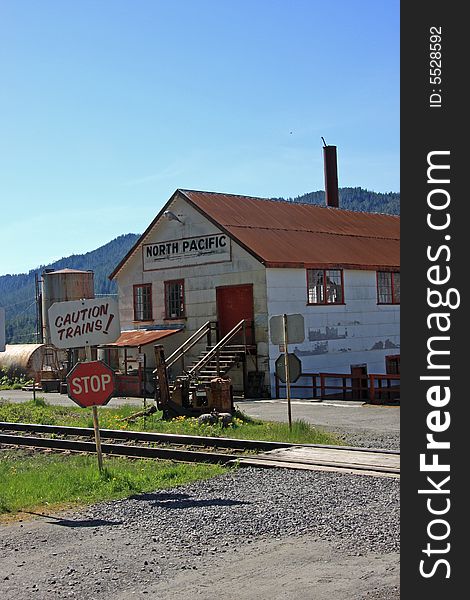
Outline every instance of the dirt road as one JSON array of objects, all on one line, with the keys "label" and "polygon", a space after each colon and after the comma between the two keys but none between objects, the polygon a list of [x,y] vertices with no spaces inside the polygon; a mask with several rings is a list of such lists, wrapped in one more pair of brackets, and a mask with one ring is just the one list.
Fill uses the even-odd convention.
[{"label": "dirt road", "polygon": [[44,516],[26,515],[24,522],[0,526],[0,597],[4,600],[45,600],[68,597],[90,600],[126,600],[130,598],[168,600],[323,600],[394,600],[398,599],[399,565],[398,553],[399,541],[399,481],[371,477],[276,469],[242,469],[214,479],[118,501],[99,504],[80,511]]}]

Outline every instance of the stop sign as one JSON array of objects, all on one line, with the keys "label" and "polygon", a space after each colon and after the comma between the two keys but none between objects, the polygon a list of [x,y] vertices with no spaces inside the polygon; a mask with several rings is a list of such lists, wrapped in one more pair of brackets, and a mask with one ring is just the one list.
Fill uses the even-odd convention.
[{"label": "stop sign", "polygon": [[[288,362],[290,381],[293,383],[297,381],[300,376],[302,372],[302,365],[300,359],[296,355],[292,353],[288,353]],[[275,367],[276,373],[281,381],[281,382],[286,383],[285,355],[280,355],[275,362]]]},{"label": "stop sign", "polygon": [[115,388],[114,372],[108,365],[101,360],[81,363],[77,363],[67,376],[66,380],[67,382],[68,396],[81,407],[100,406],[104,405],[112,398]]}]

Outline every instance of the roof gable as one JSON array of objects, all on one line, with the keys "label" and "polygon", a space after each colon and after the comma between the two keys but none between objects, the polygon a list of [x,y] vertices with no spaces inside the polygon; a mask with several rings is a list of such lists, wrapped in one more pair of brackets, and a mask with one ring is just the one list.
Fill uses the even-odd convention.
[{"label": "roof gable", "polygon": [[174,199],[179,194],[210,221],[267,267],[330,267],[337,266],[362,269],[398,269],[400,262],[399,244],[400,234],[400,220],[397,216],[349,211],[337,208],[282,202],[259,198],[220,193],[177,189],[136,243],[109,277],[113,279],[131,256],[136,252]]}]

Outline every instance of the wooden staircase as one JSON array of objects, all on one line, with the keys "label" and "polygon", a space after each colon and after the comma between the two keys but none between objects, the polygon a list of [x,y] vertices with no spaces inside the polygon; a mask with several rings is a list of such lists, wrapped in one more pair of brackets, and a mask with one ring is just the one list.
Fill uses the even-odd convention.
[{"label": "wooden staircase", "polygon": [[[208,383],[212,379],[216,377],[223,377],[234,367],[239,365],[245,361],[246,353],[246,348],[242,345],[227,345],[217,353],[212,352],[214,346],[208,346],[204,352],[200,354],[197,360],[193,361],[192,365],[186,370],[190,376],[193,372],[200,382]],[[202,362],[203,366],[196,368]],[[213,354],[207,358],[210,353]]]},{"label": "wooden staircase", "polygon": [[[247,329],[253,325],[246,320],[242,320],[227,334],[215,344],[211,343],[217,328],[217,323],[208,321],[166,359],[167,370],[178,361],[182,361],[182,372],[189,376],[192,380],[208,383],[212,378],[225,376],[234,366],[243,365],[245,379],[246,361],[247,355],[251,354],[256,355],[256,345],[247,343]],[[205,350],[189,365],[185,364],[185,357],[194,346],[202,341],[207,336],[207,344]],[[238,343],[241,338],[243,343]]]}]

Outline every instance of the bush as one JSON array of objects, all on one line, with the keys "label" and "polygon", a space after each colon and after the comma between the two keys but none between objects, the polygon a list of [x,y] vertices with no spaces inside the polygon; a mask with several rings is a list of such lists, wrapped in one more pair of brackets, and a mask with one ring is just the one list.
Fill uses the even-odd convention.
[{"label": "bush", "polygon": [[24,385],[32,384],[33,380],[31,379],[27,379],[23,373],[16,372],[12,370],[7,371],[3,369],[0,369],[0,390],[15,389],[21,389]]}]

